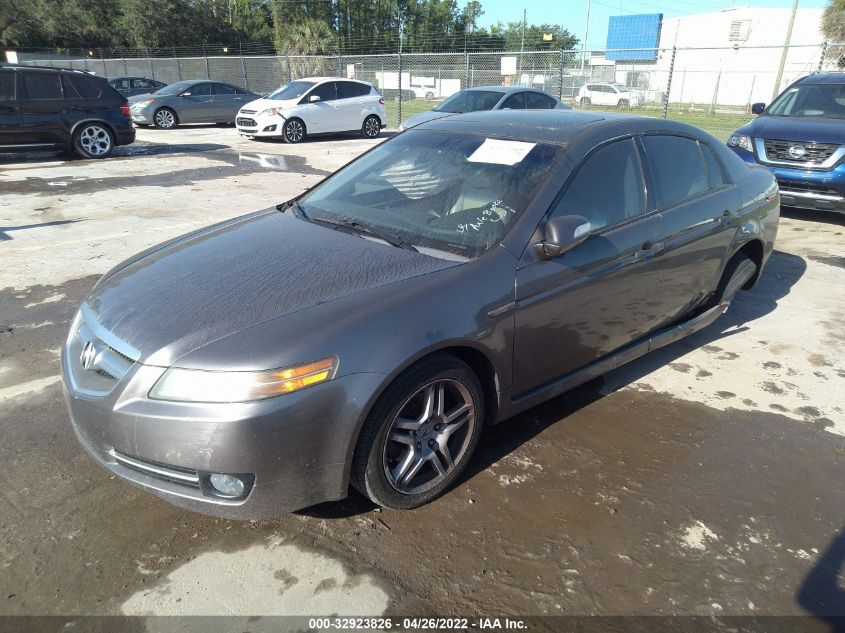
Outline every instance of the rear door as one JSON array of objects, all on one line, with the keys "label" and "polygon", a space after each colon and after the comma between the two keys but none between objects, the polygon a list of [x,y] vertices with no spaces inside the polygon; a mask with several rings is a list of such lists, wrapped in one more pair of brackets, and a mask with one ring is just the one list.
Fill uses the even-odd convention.
[{"label": "rear door", "polygon": [[661,324],[664,317],[652,307],[652,297],[659,289],[657,268],[647,249],[659,234],[661,220],[646,194],[640,155],[634,138],[627,138],[599,146],[583,161],[553,206],[550,215],[580,215],[590,220],[594,231],[591,237],[562,256],[551,260],[532,261],[517,270],[514,363],[515,394],[519,395],[572,372],[643,336]]},{"label": "rear door", "polygon": [[212,87],[210,82],[203,82],[205,83],[195,84],[181,93],[175,105],[180,122],[184,123],[197,122],[212,122],[216,121],[216,117]]},{"label": "rear door", "polygon": [[20,71],[20,87],[22,91],[20,103],[21,113],[21,133],[33,142],[44,144],[61,144],[69,142],[70,132],[70,124],[68,120],[68,103],[63,93],[60,72],[34,71]]},{"label": "rear door", "polygon": [[658,256],[662,273],[662,284],[667,291],[659,295],[665,313],[672,320],[680,318],[707,298],[717,285],[721,271],[721,266],[731,242],[733,218],[740,212],[741,197],[736,187],[730,183],[717,157],[707,143],[690,137],[670,135],[645,135],[642,140],[651,181],[663,219],[662,234],[659,241],[660,252]]},{"label": "rear door", "polygon": [[21,117],[17,94],[17,73],[13,70],[0,68],[0,145],[12,145],[26,142],[21,133]]},{"label": "rear door", "polygon": [[215,116],[215,119],[220,122],[234,122],[238,111],[244,103],[244,99],[243,95],[239,95],[235,87],[227,84],[219,83],[213,83]]},{"label": "rear door", "polygon": [[347,131],[360,129],[363,122],[363,85],[356,82],[348,81],[337,81],[338,97],[337,103],[339,116],[342,122],[342,130]]}]

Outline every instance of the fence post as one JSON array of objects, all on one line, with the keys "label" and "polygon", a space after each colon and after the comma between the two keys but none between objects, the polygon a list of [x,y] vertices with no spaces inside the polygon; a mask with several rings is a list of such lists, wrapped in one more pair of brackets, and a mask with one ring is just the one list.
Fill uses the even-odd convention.
[{"label": "fence post", "polygon": [[720,67],[717,77],[716,84],[713,97],[711,104],[710,110],[710,114],[714,114],[716,111],[716,105],[718,97],[718,93],[722,71]]},{"label": "fence post", "polygon": [[242,73],[245,90],[249,90],[248,77],[242,50],[242,43],[239,42],[239,51],[241,64],[242,68]]},{"label": "fence post", "polygon": [[288,82],[289,84],[292,80],[292,73],[289,55],[287,53],[285,56],[287,69],[288,73]]},{"label": "fence post", "polygon": [[667,118],[668,112],[671,89],[676,55],[676,47],[673,47],[668,74],[668,77],[666,93],[664,99],[662,118]]},{"label": "fence post", "polygon": [[469,88],[469,55],[465,50],[464,54],[465,60],[465,70],[464,85],[464,89]]},{"label": "fence post", "polygon": [[563,101],[562,100],[563,94],[563,87],[564,65],[564,54],[563,49],[560,49],[559,54],[559,100]]},{"label": "fence post", "polygon": [[206,51],[204,43],[202,46],[203,50],[203,55],[205,63],[205,68],[207,77],[210,81],[210,73],[208,57]]},{"label": "fence post", "polygon": [[146,50],[148,62],[150,73],[150,78],[154,80],[155,78],[154,67],[151,54],[150,53],[149,48],[146,49]]},{"label": "fence post", "polygon": [[128,70],[127,63],[123,49],[121,49],[121,55],[123,63],[124,69],[124,74],[128,76]]},{"label": "fence post", "polygon": [[175,47],[173,49],[173,54],[176,61],[177,67],[177,76],[179,81],[183,80],[182,79],[182,77],[181,64],[179,58],[177,55]]},{"label": "fence post", "polygon": [[398,125],[402,125],[402,104],[403,100],[402,95],[402,55],[401,50],[398,54]]},{"label": "fence post", "polygon": [[103,54],[103,50],[101,46],[99,49],[100,57],[103,68],[103,75],[104,77],[108,77],[108,75],[106,63]]},{"label": "fence post", "polygon": [[826,39],[822,44],[820,56],[818,66],[816,72],[821,74],[828,46],[828,42]]}]

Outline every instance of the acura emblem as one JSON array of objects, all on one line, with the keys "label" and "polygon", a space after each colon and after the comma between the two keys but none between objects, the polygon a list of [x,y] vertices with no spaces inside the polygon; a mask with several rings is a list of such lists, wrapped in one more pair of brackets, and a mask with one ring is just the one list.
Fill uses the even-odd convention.
[{"label": "acura emblem", "polygon": [[800,159],[804,157],[806,153],[806,148],[801,145],[794,145],[789,147],[788,152],[790,157],[794,159]]},{"label": "acura emblem", "polygon": [[93,341],[87,341],[80,355],[80,361],[83,368],[89,370],[94,363],[97,353],[95,346]]}]

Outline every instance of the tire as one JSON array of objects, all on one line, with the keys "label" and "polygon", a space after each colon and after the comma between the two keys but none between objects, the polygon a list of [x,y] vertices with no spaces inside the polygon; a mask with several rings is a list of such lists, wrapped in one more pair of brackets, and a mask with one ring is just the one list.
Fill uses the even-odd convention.
[{"label": "tire", "polygon": [[435,95],[433,92],[429,91],[425,93],[425,98],[427,101],[431,101],[435,99]]},{"label": "tire", "polygon": [[734,255],[726,266],[716,290],[714,297],[714,305],[726,301],[731,301],[741,289],[745,289],[757,273],[758,266],[753,260],[741,252]]},{"label": "tire", "polygon": [[290,118],[284,124],[282,130],[282,137],[285,142],[293,144],[300,143],[306,137],[306,130],[304,122],[300,119],[296,118]]},{"label": "tire", "polygon": [[73,149],[79,156],[89,159],[100,159],[108,157],[112,153],[114,146],[114,136],[108,127],[104,124],[97,122],[87,122],[82,124],[74,131],[73,140]]},{"label": "tire", "polygon": [[176,114],[172,109],[165,107],[157,109],[154,115],[154,126],[160,129],[172,129],[178,125],[178,119]]},{"label": "tire", "polygon": [[590,98],[586,97],[582,97],[580,100],[580,104],[582,107],[586,107],[591,105],[591,101]]},{"label": "tire", "polygon": [[618,107],[629,107],[629,101],[626,99],[620,99],[617,104]]},{"label": "tire", "polygon": [[464,470],[477,446],[484,420],[483,391],[478,378],[469,366],[450,354],[442,353],[427,357],[403,372],[387,388],[374,405],[363,426],[354,453],[350,480],[354,487],[378,505],[399,509],[417,508],[439,497],[451,487]]},{"label": "tire", "polygon": [[379,136],[381,129],[381,123],[379,117],[375,115],[368,115],[365,119],[362,125],[361,132],[361,136],[364,138],[373,139]]}]

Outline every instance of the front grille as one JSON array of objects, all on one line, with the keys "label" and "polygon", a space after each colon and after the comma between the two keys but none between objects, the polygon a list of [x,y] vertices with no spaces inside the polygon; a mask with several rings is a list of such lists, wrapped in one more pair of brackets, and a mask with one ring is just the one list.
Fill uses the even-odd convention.
[{"label": "front grille", "polygon": [[198,471],[191,469],[157,462],[127,455],[115,450],[111,450],[110,454],[118,464],[133,471],[156,479],[186,486],[198,490],[200,489],[200,481]]},{"label": "front grille", "polygon": [[238,126],[247,127],[257,127],[257,123],[254,119],[248,118],[239,117],[235,120]]},{"label": "front grille", "polygon": [[257,110],[242,109],[241,108],[240,113],[247,114],[256,114]]},{"label": "front grille", "polygon": [[93,396],[104,396],[109,394],[115,386],[130,370],[139,356],[137,352],[102,328],[84,304],[74,322],[65,348],[67,372],[71,387],[74,391]]},{"label": "front grille", "polygon": [[[801,164],[821,165],[840,147],[835,144],[805,143],[792,141],[774,140],[766,139],[764,144],[767,160],[772,161],[789,162]],[[791,154],[790,148],[803,148],[804,152],[800,156]]]},{"label": "front grille", "polygon": [[833,196],[837,196],[841,197],[842,194],[834,188],[822,185],[811,183],[789,181],[778,179],[778,184],[781,191],[785,193],[814,193]]}]

